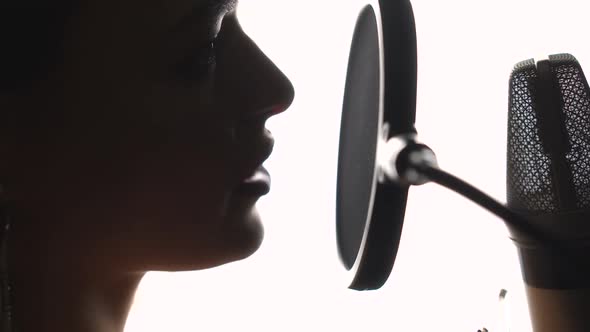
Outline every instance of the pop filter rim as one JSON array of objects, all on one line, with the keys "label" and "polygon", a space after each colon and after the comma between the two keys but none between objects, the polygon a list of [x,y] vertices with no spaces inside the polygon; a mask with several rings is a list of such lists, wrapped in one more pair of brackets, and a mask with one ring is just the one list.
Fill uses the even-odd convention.
[{"label": "pop filter rim", "polygon": [[[414,132],[417,71],[416,40],[415,24],[411,4],[406,0],[386,0],[374,5],[370,3],[364,6],[360,13],[359,18],[363,16],[367,10],[372,10],[376,20],[379,48],[379,112],[377,147],[388,138],[403,133]],[[375,161],[368,212],[360,247],[353,264],[348,271],[351,281],[349,288],[359,290],[378,289],[385,283],[391,272],[398,251],[403,225],[408,192],[407,186],[378,182],[378,166]],[[341,161],[339,156],[337,193],[337,231],[339,254],[344,264],[340,226],[341,201],[340,197],[341,187]],[[344,134],[341,129],[341,141]],[[355,41],[351,47],[352,54]]]}]

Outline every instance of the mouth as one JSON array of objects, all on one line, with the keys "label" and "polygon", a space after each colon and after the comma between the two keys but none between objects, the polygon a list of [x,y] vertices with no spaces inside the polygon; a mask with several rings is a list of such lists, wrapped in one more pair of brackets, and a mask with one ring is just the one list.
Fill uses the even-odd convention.
[{"label": "mouth", "polygon": [[237,170],[238,180],[235,192],[242,195],[255,196],[262,196],[268,194],[270,190],[271,181],[269,173],[262,165],[271,155],[274,145],[274,139],[272,133],[264,127],[266,119],[272,115],[268,112],[253,115],[250,119],[244,120],[237,126],[236,130],[237,146],[236,144],[238,171]]},{"label": "mouth", "polygon": [[271,180],[269,172],[261,165],[259,168],[255,170],[253,174],[241,182],[236,189],[236,193],[244,195],[253,196],[262,196],[268,194],[270,190]]}]

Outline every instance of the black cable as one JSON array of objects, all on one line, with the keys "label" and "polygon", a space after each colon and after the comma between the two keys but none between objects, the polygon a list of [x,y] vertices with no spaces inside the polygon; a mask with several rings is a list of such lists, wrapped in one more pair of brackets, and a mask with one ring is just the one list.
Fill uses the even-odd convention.
[{"label": "black cable", "polygon": [[413,165],[414,169],[431,180],[431,181],[449,189],[461,195],[479,205],[504,220],[510,226],[519,231],[529,235],[539,242],[551,245],[555,248],[561,249],[565,248],[564,244],[551,236],[540,231],[535,227],[525,218],[516,213],[475,187],[451,174],[431,165]]}]

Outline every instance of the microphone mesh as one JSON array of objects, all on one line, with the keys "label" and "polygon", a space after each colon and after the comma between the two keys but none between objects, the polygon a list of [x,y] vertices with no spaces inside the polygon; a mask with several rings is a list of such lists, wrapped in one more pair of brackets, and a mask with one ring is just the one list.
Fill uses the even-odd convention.
[{"label": "microphone mesh", "polygon": [[[546,213],[590,207],[590,90],[579,63],[570,54],[561,54],[548,57],[551,79],[557,97],[555,105],[547,102],[546,90],[540,91],[539,72],[534,60],[527,60],[517,64],[511,76],[508,120],[507,181],[508,204],[510,208],[527,211],[529,213]],[[544,106],[544,113],[539,113]]]},{"label": "microphone mesh", "polygon": [[510,105],[508,119],[508,153],[507,157],[508,165],[507,172],[508,203],[513,208],[537,211],[551,212],[557,209],[556,198],[552,188],[551,160],[549,156],[545,153],[540,139],[538,121],[535,108],[535,82],[537,75],[535,64],[532,59],[517,64],[510,80]]},{"label": "microphone mesh", "polygon": [[570,147],[565,156],[572,173],[573,184],[576,194],[578,208],[585,208],[590,206],[590,102],[587,83],[582,70],[577,62],[574,64],[560,64],[555,67],[555,74],[559,85],[563,103],[563,110],[565,117],[566,129],[570,143]]}]

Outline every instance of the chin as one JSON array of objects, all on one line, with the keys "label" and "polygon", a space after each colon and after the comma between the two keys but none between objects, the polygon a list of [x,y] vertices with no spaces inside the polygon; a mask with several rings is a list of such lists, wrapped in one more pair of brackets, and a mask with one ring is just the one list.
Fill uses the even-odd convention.
[{"label": "chin", "polygon": [[[190,243],[185,246],[179,243],[175,244],[173,250],[164,254],[162,252],[151,255],[142,255],[145,265],[142,265],[136,269],[143,270],[173,272],[181,272],[201,270],[212,268],[245,259],[251,256],[260,248],[264,237],[263,226],[259,223],[253,223],[239,228],[235,227],[228,229],[220,236],[215,236],[213,241],[209,241],[195,245]],[[144,257],[150,257],[147,262]]]},{"label": "chin", "polygon": [[228,228],[227,233],[229,236],[227,245],[233,249],[235,254],[233,260],[240,260],[249,257],[259,249],[262,243],[264,236],[264,228],[259,214],[255,206],[253,206],[245,213],[241,213],[237,215],[229,215],[230,219],[227,224]]},{"label": "chin", "polygon": [[160,234],[149,243],[161,242],[168,250],[164,249],[160,246],[153,247],[155,251],[146,252],[140,251],[133,254],[137,261],[142,263],[141,268],[145,270],[160,271],[191,271],[211,268],[247,258],[256,252],[261,246],[264,236],[264,227],[254,199],[242,200],[234,200],[225,210],[225,216],[209,219],[209,226],[196,228],[180,228],[164,243]]}]

